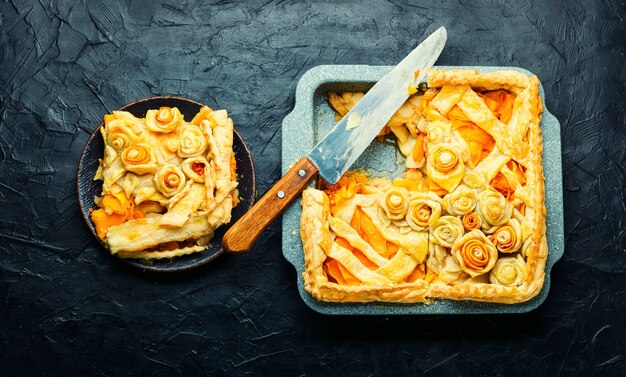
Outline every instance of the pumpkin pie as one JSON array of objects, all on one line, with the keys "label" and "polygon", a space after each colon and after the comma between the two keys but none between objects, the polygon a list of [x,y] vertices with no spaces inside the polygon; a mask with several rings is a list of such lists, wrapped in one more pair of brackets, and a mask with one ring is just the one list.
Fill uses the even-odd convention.
[{"label": "pumpkin pie", "polygon": [[[538,294],[543,284],[547,250],[542,159],[541,115],[543,106],[539,94],[539,79],[516,71],[478,72],[474,70],[434,70],[429,70],[427,83],[397,111],[380,133],[380,137],[393,137],[400,151],[406,158],[406,169],[403,178],[369,177],[360,172],[349,172],[334,186],[319,180],[317,187],[305,190],[302,199],[301,235],[305,259],[304,281],[306,290],[317,300],[337,302],[362,302],[377,301],[407,303],[424,302],[434,299],[470,300],[513,304],[528,300]],[[328,93],[328,100],[341,117],[362,98],[363,93]]]}]

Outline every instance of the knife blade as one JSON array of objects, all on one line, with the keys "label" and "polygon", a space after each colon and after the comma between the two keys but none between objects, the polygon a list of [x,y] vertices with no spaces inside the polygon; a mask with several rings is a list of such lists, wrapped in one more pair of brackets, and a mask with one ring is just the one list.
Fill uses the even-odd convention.
[{"label": "knife blade", "polygon": [[441,27],[427,38],[386,75],[375,84],[366,94],[328,133],[313,149],[307,157],[317,166],[320,174],[328,183],[335,184],[362,153],[398,109],[410,96],[408,89],[409,84],[414,86],[422,80],[428,68],[432,66],[442,51],[447,38],[447,33],[445,27]]},{"label": "knife blade", "polygon": [[280,215],[300,194],[318,174],[330,183],[336,183],[352,164],[356,160],[398,109],[410,97],[408,86],[418,84],[443,50],[447,37],[446,29],[442,26],[427,38],[386,75],[378,81],[344,118],[315,146],[308,156],[302,158],[272,187],[264,194],[262,198],[227,231],[222,240],[222,245],[225,250],[232,253],[241,253],[250,250],[253,244],[274,219]]}]

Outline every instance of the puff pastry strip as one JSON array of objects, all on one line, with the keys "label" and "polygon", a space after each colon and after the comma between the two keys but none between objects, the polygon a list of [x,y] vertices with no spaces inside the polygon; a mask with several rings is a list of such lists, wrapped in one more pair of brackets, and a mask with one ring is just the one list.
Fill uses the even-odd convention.
[{"label": "puff pastry strip", "polygon": [[478,87],[487,90],[491,90],[504,89],[516,93],[529,86],[529,77],[520,72],[514,71],[501,71],[479,74],[477,70],[452,70],[430,69],[427,74],[428,78],[427,82],[430,87],[440,87],[446,85],[468,85],[472,87]]},{"label": "puff pastry strip", "polygon": [[388,262],[388,260],[380,255],[377,251],[373,249],[371,245],[366,242],[356,231],[341,219],[336,217],[331,216],[329,220],[330,227],[336,235],[347,240],[350,245],[360,251],[373,263],[380,267],[381,266]]},{"label": "puff pastry strip", "polygon": [[172,250],[154,251],[123,252],[119,252],[118,255],[123,258],[138,259],[164,259],[173,258],[179,256],[191,254],[202,251],[204,250],[205,246],[197,245]]},{"label": "puff pastry strip", "polygon": [[163,227],[159,225],[161,216],[133,220],[111,227],[107,235],[107,239],[110,250],[114,254],[121,252],[131,252],[145,250],[156,246],[160,244],[175,241],[182,241],[190,239],[198,238],[204,235],[212,233],[213,229],[209,225],[205,216],[201,216],[192,218],[181,228]]}]

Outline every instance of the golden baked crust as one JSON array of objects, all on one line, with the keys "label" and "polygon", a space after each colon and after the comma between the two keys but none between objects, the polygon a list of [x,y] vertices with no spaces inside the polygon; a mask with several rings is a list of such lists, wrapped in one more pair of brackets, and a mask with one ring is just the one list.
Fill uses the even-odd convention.
[{"label": "golden baked crust", "polygon": [[215,229],[230,221],[232,207],[236,203],[237,185],[232,147],[233,143],[233,124],[225,110],[214,111],[204,106],[191,121],[187,122],[177,108],[161,107],[160,109],[147,111],[145,118],[137,118],[128,112],[118,111],[106,115],[101,131],[105,144],[105,154],[94,179],[103,179],[103,187],[97,210],[93,211],[91,216],[99,236],[108,246],[111,252],[123,258],[150,259],[163,259],[202,251],[212,236]]},{"label": "golden baked crust", "polygon": [[[333,186],[322,183],[318,189],[311,188],[304,191],[302,199],[301,235],[305,259],[304,288],[317,300],[339,302],[359,302],[380,301],[405,303],[426,302],[432,298],[494,302],[512,304],[526,301],[537,295],[543,286],[547,249],[542,159],[541,114],[543,106],[538,92],[539,80],[513,70],[479,74],[474,70],[431,70],[428,75],[428,90],[411,97],[394,115],[381,134],[393,134],[402,153],[407,159],[405,177],[394,181],[383,178],[370,179],[359,173],[349,173]],[[329,100],[342,116],[363,97],[360,93],[330,93]]]}]

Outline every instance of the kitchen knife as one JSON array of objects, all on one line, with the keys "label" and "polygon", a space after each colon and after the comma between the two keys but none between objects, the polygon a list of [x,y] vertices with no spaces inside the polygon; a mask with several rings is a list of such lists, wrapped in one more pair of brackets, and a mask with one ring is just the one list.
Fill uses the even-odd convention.
[{"label": "kitchen knife", "polygon": [[427,38],[409,54],[395,67],[374,85],[358,103],[334,127],[313,149],[308,156],[302,158],[238,221],[227,231],[223,238],[222,243],[225,250],[232,253],[241,253],[249,250],[267,226],[287,208],[318,174],[329,183],[335,184],[367,147],[398,109],[409,97],[409,86],[416,86],[426,74],[426,70],[432,66],[442,51],[447,38],[446,28],[441,27]]}]

